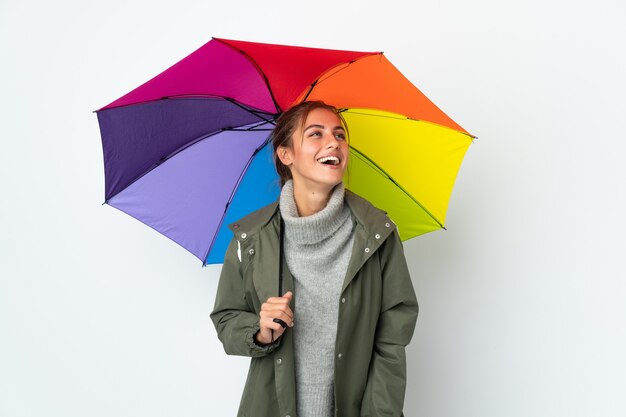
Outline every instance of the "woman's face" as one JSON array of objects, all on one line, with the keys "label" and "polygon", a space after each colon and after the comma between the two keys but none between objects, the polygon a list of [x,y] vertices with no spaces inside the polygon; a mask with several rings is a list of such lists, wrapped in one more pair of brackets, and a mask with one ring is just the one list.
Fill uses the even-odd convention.
[{"label": "woman's face", "polygon": [[289,167],[295,184],[300,184],[312,189],[318,188],[320,185],[332,187],[341,182],[348,162],[348,145],[346,141],[346,134],[339,118],[335,113],[327,109],[317,108],[309,113],[302,129],[298,127],[292,136],[292,147],[279,147],[278,155],[282,162]]}]

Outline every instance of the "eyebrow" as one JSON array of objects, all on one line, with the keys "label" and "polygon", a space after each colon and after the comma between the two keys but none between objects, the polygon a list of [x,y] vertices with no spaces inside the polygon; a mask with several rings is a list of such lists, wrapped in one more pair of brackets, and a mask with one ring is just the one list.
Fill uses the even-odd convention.
[{"label": "eyebrow", "polygon": [[[317,124],[313,124],[308,126],[303,130],[306,131],[311,128],[318,128],[323,129],[325,126]],[[333,128],[333,130],[338,130],[338,129],[342,130],[346,131],[345,130],[342,126],[338,125]]]}]

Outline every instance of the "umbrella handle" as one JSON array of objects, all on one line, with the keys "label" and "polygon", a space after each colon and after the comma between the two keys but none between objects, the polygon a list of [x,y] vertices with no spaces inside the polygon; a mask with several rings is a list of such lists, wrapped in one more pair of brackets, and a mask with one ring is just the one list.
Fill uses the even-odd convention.
[{"label": "umbrella handle", "polygon": [[[282,270],[283,256],[284,226],[284,222],[281,217],[280,234],[280,239],[279,262],[279,291],[278,293],[280,298],[282,295],[282,289],[283,277]],[[289,326],[282,320],[274,317],[273,322],[278,323],[285,329]]]},{"label": "umbrella handle", "polygon": [[286,323],[282,320],[274,317],[273,322],[278,323],[280,324],[283,329],[286,329],[288,327]]},{"label": "umbrella handle", "polygon": [[284,236],[284,227],[285,229],[284,221],[281,215],[280,228],[280,233],[279,256],[279,281],[278,296],[282,298],[283,292],[282,294],[283,274],[283,258]]}]

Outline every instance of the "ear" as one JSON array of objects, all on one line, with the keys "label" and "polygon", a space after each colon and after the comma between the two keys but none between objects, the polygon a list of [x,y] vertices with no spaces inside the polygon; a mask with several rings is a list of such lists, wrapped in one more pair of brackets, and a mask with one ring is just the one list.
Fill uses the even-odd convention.
[{"label": "ear", "polygon": [[291,149],[287,147],[281,146],[280,145],[277,149],[277,156],[282,163],[283,165],[288,166],[292,164],[292,158]]}]

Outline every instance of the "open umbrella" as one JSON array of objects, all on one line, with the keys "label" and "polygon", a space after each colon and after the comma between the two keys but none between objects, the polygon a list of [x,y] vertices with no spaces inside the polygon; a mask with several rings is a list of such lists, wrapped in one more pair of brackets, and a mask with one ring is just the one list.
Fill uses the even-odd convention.
[{"label": "open umbrella", "polygon": [[105,172],[105,202],[134,217],[183,246],[206,264],[221,263],[231,235],[226,226],[240,217],[277,199],[280,189],[272,158],[270,135],[274,122],[282,111],[301,101],[322,100],[341,109],[350,131],[350,162],[344,182],[348,188],[385,210],[397,225],[403,240],[443,227],[449,199],[459,167],[473,137],[437,107],[392,65],[381,52],[357,52],[257,43],[214,38],[199,49],[152,79],[97,111],[103,145]]}]

